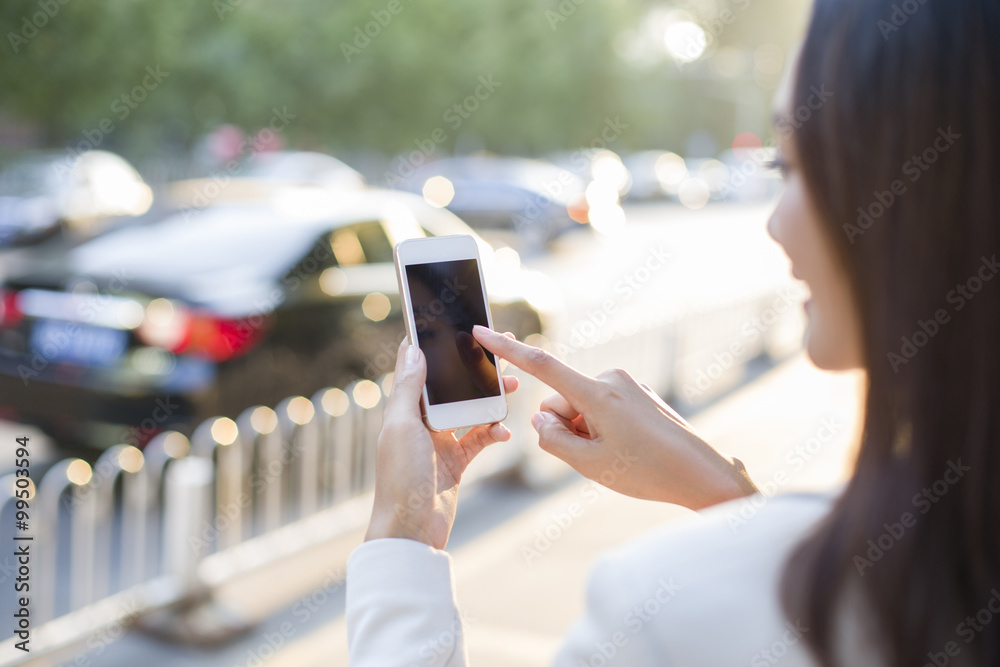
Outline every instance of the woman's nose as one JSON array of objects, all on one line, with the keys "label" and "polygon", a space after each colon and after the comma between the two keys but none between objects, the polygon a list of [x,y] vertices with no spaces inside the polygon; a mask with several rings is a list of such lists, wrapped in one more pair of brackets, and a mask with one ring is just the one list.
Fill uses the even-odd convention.
[{"label": "woman's nose", "polygon": [[769,218],[767,224],[767,231],[770,237],[781,245],[781,240],[779,234],[779,228],[780,224],[778,220],[779,219],[780,201],[778,207],[777,205]]}]

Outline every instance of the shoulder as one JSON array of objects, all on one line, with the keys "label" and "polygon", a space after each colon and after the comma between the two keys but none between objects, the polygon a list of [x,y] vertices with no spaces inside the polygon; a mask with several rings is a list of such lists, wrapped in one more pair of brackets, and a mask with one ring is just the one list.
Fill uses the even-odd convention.
[{"label": "shoulder", "polygon": [[[770,658],[782,655],[782,665],[810,665],[801,639],[809,629],[784,617],[779,600],[779,584],[788,554],[832,508],[834,494],[787,494],[768,498],[759,495],[719,505],[690,518],[657,529],[603,555],[594,567],[588,589],[588,604],[610,605],[611,619],[620,617],[626,633],[642,634],[642,643],[649,644],[649,650],[670,659],[667,664],[772,664]],[[656,628],[651,632],[643,632],[648,625]]]},{"label": "shoulder", "polygon": [[684,573],[692,583],[704,576],[718,582],[720,576],[738,576],[780,568],[788,554],[831,509],[836,496],[832,494],[784,494],[769,498],[757,495],[718,505],[692,516],[655,529],[621,546],[605,552],[596,567],[628,567],[637,573],[645,573],[647,569],[669,567],[679,574]]}]

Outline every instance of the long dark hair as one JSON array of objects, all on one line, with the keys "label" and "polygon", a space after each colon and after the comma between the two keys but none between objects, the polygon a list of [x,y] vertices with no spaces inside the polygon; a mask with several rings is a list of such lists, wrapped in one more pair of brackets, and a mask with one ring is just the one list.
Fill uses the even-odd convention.
[{"label": "long dark hair", "polygon": [[[979,612],[1000,603],[1000,353],[1000,145],[1000,3],[995,0],[816,0],[794,84],[794,140],[804,178],[848,276],[861,314],[867,382],[865,420],[855,474],[829,516],[794,552],[785,571],[782,591],[786,614],[810,628],[805,637],[822,665],[834,665],[839,651],[838,614],[856,612],[839,604],[846,599],[860,600],[873,622],[871,629],[886,665],[954,664],[956,652],[980,665],[1000,665],[1000,614]],[[821,104],[816,92],[824,87],[829,94]]]}]

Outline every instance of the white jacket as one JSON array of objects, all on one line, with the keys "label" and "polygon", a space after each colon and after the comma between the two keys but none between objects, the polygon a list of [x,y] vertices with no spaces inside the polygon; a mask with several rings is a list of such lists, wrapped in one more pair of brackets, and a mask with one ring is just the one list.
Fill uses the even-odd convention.
[{"label": "white jacket", "polygon": [[[602,556],[592,570],[586,596],[586,612],[569,633],[554,663],[555,667],[680,666],[815,667],[802,639],[809,630],[800,621],[786,619],[779,602],[779,582],[788,553],[829,510],[834,495],[788,494],[767,498],[758,495],[709,508],[698,516],[668,524]],[[407,539],[379,539],[364,543],[352,553],[347,566],[347,627],[352,667],[465,666],[468,662],[454,590],[450,554]],[[852,664],[873,664],[855,635],[851,637],[849,653],[859,652]]]}]

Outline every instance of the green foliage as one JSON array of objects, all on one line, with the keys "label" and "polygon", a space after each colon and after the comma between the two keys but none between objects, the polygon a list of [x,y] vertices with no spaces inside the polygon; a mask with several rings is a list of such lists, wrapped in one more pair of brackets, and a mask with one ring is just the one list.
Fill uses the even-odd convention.
[{"label": "green foliage", "polygon": [[[311,0],[65,0],[7,0],[0,8],[3,43],[0,47],[0,112],[36,123],[48,145],[76,144],[108,118],[115,126],[102,145],[130,156],[149,154],[164,146],[189,147],[206,131],[225,121],[250,129],[265,126],[277,107],[295,115],[285,132],[290,144],[308,148],[409,150],[439,127],[445,131],[444,151],[465,139],[499,152],[537,153],[586,145],[599,135],[606,117],[619,115],[630,127],[623,143],[677,142],[705,111],[679,102],[676,95],[698,95],[699,87],[657,71],[635,73],[614,53],[613,42],[620,31],[636,25],[646,7],[623,0],[471,0],[374,0],[366,3]],[[482,76],[500,84],[455,126],[456,114],[447,111],[476,92]],[[156,66],[169,75],[134,104],[122,106]],[[748,20],[730,31],[734,36],[763,29]]]}]

